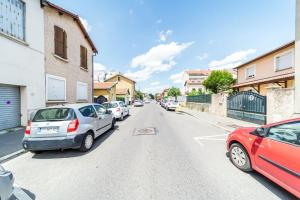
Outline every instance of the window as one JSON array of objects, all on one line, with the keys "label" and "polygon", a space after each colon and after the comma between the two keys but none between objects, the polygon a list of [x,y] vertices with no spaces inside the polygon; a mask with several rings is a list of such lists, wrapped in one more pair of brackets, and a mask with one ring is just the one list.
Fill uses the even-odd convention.
[{"label": "window", "polygon": [[84,100],[82,101],[88,100],[88,89],[87,91],[88,85],[86,83],[78,82],[77,82],[77,100]]},{"label": "window", "polygon": [[97,118],[97,115],[93,107],[94,106],[85,106],[87,107],[83,107],[79,109],[80,113],[85,117],[90,117]]},{"label": "window", "polygon": [[285,52],[279,55],[275,56],[274,60],[275,64],[275,70],[278,71],[276,70],[281,70],[293,67],[294,65],[294,51],[288,51],[286,52]]},{"label": "window", "polygon": [[81,62],[80,66],[85,69],[88,69],[87,58],[87,48],[83,47],[84,46],[80,46],[80,56]]},{"label": "window", "polygon": [[66,79],[61,77],[51,75],[47,74],[46,77],[46,95],[47,101],[65,101],[66,99]]},{"label": "window", "polygon": [[0,32],[2,32],[6,34],[16,38],[24,41],[25,39],[25,3],[21,0],[0,0]]},{"label": "window", "polygon": [[67,35],[65,31],[61,28],[56,26],[54,26],[55,33],[54,37],[55,43],[55,54],[60,57],[66,59],[67,59]]},{"label": "window", "polygon": [[121,78],[119,77],[121,76],[118,76],[118,80],[119,82]]},{"label": "window", "polygon": [[246,78],[254,78],[255,76],[255,66],[251,66],[247,68],[246,69]]},{"label": "window", "polygon": [[270,128],[269,132],[267,137],[271,139],[288,143],[293,144],[300,145],[300,122],[291,122],[293,123],[289,123],[276,126]]},{"label": "window", "polygon": [[104,106],[100,105],[94,105],[95,108],[97,113],[101,114],[105,114],[106,112],[106,108],[105,110]]},{"label": "window", "polygon": [[38,122],[55,121],[66,121],[71,120],[76,118],[76,115],[73,109],[67,108],[49,108],[47,109],[43,109],[38,111],[34,117],[33,122]]}]

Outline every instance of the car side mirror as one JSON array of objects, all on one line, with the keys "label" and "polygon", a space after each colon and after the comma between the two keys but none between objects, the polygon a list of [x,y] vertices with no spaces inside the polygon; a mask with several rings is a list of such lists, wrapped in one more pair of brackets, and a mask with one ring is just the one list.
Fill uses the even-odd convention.
[{"label": "car side mirror", "polygon": [[254,135],[260,136],[261,137],[265,137],[267,134],[267,132],[265,128],[259,127],[260,128],[256,128],[253,132],[250,132]]}]

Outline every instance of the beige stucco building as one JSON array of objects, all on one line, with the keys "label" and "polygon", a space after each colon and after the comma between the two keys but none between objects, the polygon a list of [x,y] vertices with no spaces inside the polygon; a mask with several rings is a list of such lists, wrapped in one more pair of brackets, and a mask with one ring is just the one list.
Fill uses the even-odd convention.
[{"label": "beige stucco building", "polygon": [[185,90],[185,94],[187,94],[193,91],[193,90],[197,91],[202,90],[200,91],[205,92],[205,88],[203,84],[203,81],[206,80],[209,75],[211,71],[209,70],[186,70],[183,75],[183,79]]},{"label": "beige stucco building", "polygon": [[237,72],[237,83],[233,86],[239,91],[249,91],[256,92],[262,95],[267,95],[267,88],[293,88],[295,84],[294,80],[295,72],[295,65],[294,61],[295,53],[295,43],[294,41],[275,49],[260,56],[246,63],[241,65],[236,68]]},{"label": "beige stucco building", "polygon": [[116,99],[116,82],[94,82],[94,101],[98,103],[102,103],[108,101],[115,101]]},{"label": "beige stucco building", "polygon": [[91,102],[93,101],[93,57],[97,52],[96,48],[85,29],[78,16],[47,1],[43,1],[44,11],[44,22],[45,44],[45,68],[46,90],[46,103],[48,106],[57,104],[66,103]]},{"label": "beige stucco building", "polygon": [[105,82],[115,82],[116,84],[116,93],[117,97],[121,97],[125,98],[125,103],[127,103],[132,102],[135,98],[135,86],[136,82],[133,80],[123,75],[118,73],[106,79]]}]

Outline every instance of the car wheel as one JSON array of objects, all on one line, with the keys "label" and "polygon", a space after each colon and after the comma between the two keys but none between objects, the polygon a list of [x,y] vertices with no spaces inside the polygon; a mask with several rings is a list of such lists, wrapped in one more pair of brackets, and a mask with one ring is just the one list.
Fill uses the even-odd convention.
[{"label": "car wheel", "polygon": [[94,138],[92,133],[90,132],[89,132],[85,135],[80,148],[80,151],[85,152],[89,151],[92,147],[94,142]]},{"label": "car wheel", "polygon": [[230,159],[235,166],[239,169],[243,171],[248,172],[252,171],[251,162],[248,154],[244,147],[240,144],[239,143],[235,143],[230,146],[229,154],[230,152]]},{"label": "car wheel", "polygon": [[113,118],[111,126],[111,130],[113,130],[115,127],[115,118]]}]

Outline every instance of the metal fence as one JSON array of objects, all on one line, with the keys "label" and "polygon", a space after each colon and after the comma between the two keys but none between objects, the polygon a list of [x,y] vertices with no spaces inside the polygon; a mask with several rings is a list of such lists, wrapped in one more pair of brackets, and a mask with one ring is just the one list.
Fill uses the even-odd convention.
[{"label": "metal fence", "polygon": [[203,103],[211,103],[211,95],[209,94],[202,94],[204,95],[191,96],[187,96],[187,102]]}]

